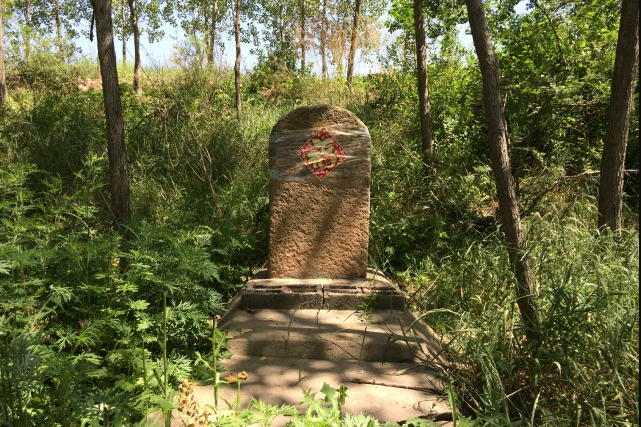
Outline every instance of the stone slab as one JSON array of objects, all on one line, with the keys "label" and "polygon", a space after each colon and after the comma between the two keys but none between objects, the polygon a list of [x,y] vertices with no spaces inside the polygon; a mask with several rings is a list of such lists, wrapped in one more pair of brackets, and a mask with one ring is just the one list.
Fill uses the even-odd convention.
[{"label": "stone slab", "polygon": [[[243,371],[247,372],[249,378],[241,383],[240,407],[244,408],[255,398],[274,405],[298,405],[302,399],[304,390],[318,392],[317,397],[322,397],[320,390],[324,383],[336,388],[344,384],[347,388],[347,397],[343,412],[351,414],[362,413],[373,417],[382,422],[400,422],[414,417],[446,418],[451,411],[444,396],[444,383],[437,373],[414,364],[402,363],[385,363],[349,361],[343,360],[338,361],[261,357],[234,356],[230,359],[222,362],[226,372],[222,374],[223,377]],[[195,385],[194,390],[195,399],[202,406],[213,403],[213,386]],[[236,386],[223,388],[220,392],[220,397],[231,402],[236,399]],[[289,417],[281,417],[270,424],[274,427],[283,426],[289,421]],[[225,403],[221,400],[219,406],[226,409]],[[171,426],[180,425],[175,419]]]},{"label": "stone slab", "polygon": [[[436,425],[452,427],[450,407],[445,396],[445,382],[437,371],[429,368],[448,365],[442,353],[444,346],[440,337],[419,317],[408,311],[382,310],[367,311],[303,309],[299,310],[240,309],[239,298],[231,303],[218,326],[232,336],[227,343],[234,356],[221,362],[224,369],[221,378],[244,371],[249,375],[240,386],[240,408],[246,408],[254,398],[273,405],[295,405],[303,412],[305,408],[299,405],[305,389],[319,394],[324,382],[337,389],[341,384],[348,388],[344,412],[352,414],[364,413],[384,422],[401,423],[407,419],[420,417],[436,420]],[[396,355],[406,352],[412,355],[413,362],[373,361],[373,346],[390,344]],[[194,385],[194,394],[201,407],[213,404],[213,387],[209,385]],[[238,397],[235,385],[220,389],[219,409],[228,409],[223,399],[232,402]],[[271,427],[285,427],[290,417],[280,416],[271,423]],[[161,416],[157,412],[149,417],[151,425],[163,425]],[[180,426],[175,410],[171,426]],[[318,345],[324,345],[329,351],[319,351]]]},{"label": "stone slab", "polygon": [[248,309],[305,309],[310,308],[343,309],[401,310],[405,309],[405,294],[384,277],[372,270],[368,270],[367,277],[350,279],[308,278],[295,279],[289,278],[271,278],[267,271],[263,270],[250,278],[241,294],[241,308]]},{"label": "stone slab", "polygon": [[441,365],[447,362],[442,355],[442,339],[423,322],[410,312],[393,310],[385,311],[378,310],[372,311],[310,309],[292,310],[257,309],[248,310],[235,309],[225,313],[218,327],[228,332],[233,338],[228,340],[228,347],[233,354],[262,357],[281,357],[314,359],[376,361],[435,362]]}]

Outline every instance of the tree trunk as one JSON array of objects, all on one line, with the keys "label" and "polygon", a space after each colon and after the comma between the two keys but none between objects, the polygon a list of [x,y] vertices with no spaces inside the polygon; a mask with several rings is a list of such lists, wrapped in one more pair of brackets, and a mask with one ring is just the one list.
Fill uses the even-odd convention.
[{"label": "tree trunk", "polygon": [[279,39],[281,55],[285,54],[285,38],[284,9],[285,7],[283,3],[280,4],[279,13]]},{"label": "tree trunk", "polygon": [[236,50],[236,56],[234,69],[235,85],[235,96],[237,113],[239,120],[242,108],[241,89],[241,37],[240,32],[241,10],[241,0],[236,0],[234,26]]},{"label": "tree trunk", "polygon": [[327,0],[322,0],[322,9],[320,39],[321,64],[322,70],[321,69],[322,78],[326,79],[328,74],[327,65],[327,54],[326,50],[327,40]]},{"label": "tree trunk", "polygon": [[301,56],[301,72],[304,72],[306,67],[306,17],[305,0],[300,0],[300,13],[301,23],[300,34]]},{"label": "tree trunk", "polygon": [[5,70],[4,58],[5,56],[4,52],[3,23],[3,4],[2,0],[0,0],[0,114],[3,113],[8,100],[8,96],[6,83]]},{"label": "tree trunk", "polygon": [[29,0],[25,0],[25,26],[24,30],[25,38],[25,58],[28,62],[30,58],[31,48],[31,42],[30,38],[31,32],[31,17],[30,2]]},{"label": "tree trunk", "polygon": [[210,44],[210,15],[209,4],[205,1],[202,10],[203,24],[204,44],[205,55],[204,58],[206,61],[206,67],[210,68],[211,64],[209,60]]},{"label": "tree trunk", "polygon": [[126,7],[124,3],[122,3],[121,7],[122,29],[122,62],[123,66],[126,65]]},{"label": "tree trunk", "polygon": [[361,10],[362,0],[356,0],[352,32],[351,37],[350,48],[348,57],[347,72],[347,83],[351,88],[352,84],[355,58],[357,48],[358,36],[358,32]]},{"label": "tree trunk", "polygon": [[604,140],[604,144],[601,163],[601,169],[598,203],[598,227],[618,234],[622,225],[623,184],[626,148],[628,139],[630,118],[632,106],[639,52],[639,5],[638,0],[623,0],[611,91],[608,122]]},{"label": "tree trunk", "polygon": [[483,85],[483,103],[487,122],[491,163],[496,183],[502,227],[504,231],[509,258],[516,280],[517,302],[528,339],[537,339],[540,331],[540,316],[538,304],[535,294],[534,283],[527,254],[527,250],[521,227],[519,208],[517,203],[508,153],[508,133],[499,88],[499,71],[498,62],[491,41],[483,7],[482,0],[466,0],[469,22],[482,75]]},{"label": "tree trunk", "polygon": [[429,84],[427,66],[427,53],[422,4],[422,0],[413,0],[415,34],[417,61],[417,77],[418,83],[419,105],[421,144],[423,162],[426,167],[429,163],[432,152],[432,134],[431,111],[429,96]]},{"label": "tree trunk", "polygon": [[136,94],[141,95],[143,91],[141,80],[141,67],[140,44],[140,30],[138,24],[138,17],[135,5],[135,0],[128,0],[130,16],[130,20],[133,31],[134,41],[134,73],[133,86]]},{"label": "tree trunk", "polygon": [[209,38],[207,58],[207,64],[209,68],[213,67],[214,61],[214,57],[215,37],[217,28],[218,10],[218,1],[214,0],[212,6],[212,12],[210,29]]},{"label": "tree trunk", "polygon": [[410,61],[410,57],[409,53],[410,51],[409,47],[410,43],[410,36],[407,31],[403,31],[402,55],[402,59],[403,69],[406,70],[409,68]]},{"label": "tree trunk", "polygon": [[128,220],[130,212],[130,192],[129,188],[123,117],[119,89],[113,30],[111,0],[91,0],[94,11],[99,61],[102,81],[104,104],[106,118],[108,153],[110,169],[110,180],[111,202],[115,225],[117,229]]},{"label": "tree trunk", "polygon": [[62,30],[62,26],[61,22],[59,2],[58,0],[53,0],[54,13],[54,17],[56,28],[56,43],[60,54],[62,54],[63,50]]}]

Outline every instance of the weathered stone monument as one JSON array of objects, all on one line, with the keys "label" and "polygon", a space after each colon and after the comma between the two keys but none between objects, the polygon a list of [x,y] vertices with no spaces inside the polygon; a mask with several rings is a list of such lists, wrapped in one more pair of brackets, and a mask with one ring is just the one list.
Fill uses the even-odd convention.
[{"label": "weathered stone monument", "polygon": [[268,272],[270,278],[366,278],[368,255],[371,159],[371,139],[366,126],[351,112],[342,108],[326,105],[317,105],[295,109],[277,122],[271,133],[269,144],[270,188],[270,215]]},{"label": "weathered stone monument", "polygon": [[366,302],[370,308],[405,309],[405,296],[383,277],[367,269],[368,254],[371,164],[371,139],[366,125],[349,110],[329,105],[316,105],[295,109],[283,117],[273,127],[269,140],[270,215],[268,268],[248,281],[242,299],[244,307],[259,308],[313,308],[354,309]]}]

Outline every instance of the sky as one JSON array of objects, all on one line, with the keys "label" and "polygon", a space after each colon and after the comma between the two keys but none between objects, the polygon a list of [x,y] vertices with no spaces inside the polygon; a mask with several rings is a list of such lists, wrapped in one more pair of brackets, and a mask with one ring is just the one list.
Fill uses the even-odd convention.
[{"label": "sky", "polygon": [[[143,30],[141,38],[141,59],[143,67],[156,67],[160,68],[175,65],[172,60],[174,49],[178,42],[184,39],[184,33],[181,28],[175,28],[166,23],[163,28],[165,34],[162,39],[153,43],[148,40]],[[232,67],[235,60],[235,44],[232,34],[222,34],[225,48],[222,52],[217,48],[216,55],[216,63],[222,64]],[[250,52],[254,45],[250,43],[241,43],[242,67],[243,71],[251,70],[257,63],[257,57]],[[95,58],[97,54],[96,41],[92,42],[86,37],[76,40],[83,56]],[[373,64],[369,64],[357,55],[355,70],[355,74],[365,74],[380,69],[380,64],[375,60]],[[316,52],[307,52],[307,63],[315,63],[319,66],[316,71],[320,73],[320,55]],[[133,38],[129,37],[127,41],[127,62],[133,63],[134,53]],[[122,39],[116,35],[116,56],[119,64],[122,60]],[[389,35],[383,30],[383,34]]]},{"label": "sky", "polygon": [[[141,54],[143,67],[163,68],[175,65],[172,61],[172,54],[176,45],[184,36],[182,29],[173,27],[166,23],[163,28],[165,34],[162,39],[154,43],[150,42],[143,31],[141,43]],[[233,37],[229,34],[221,34],[224,38],[225,50],[217,52],[217,63],[229,66],[234,66],[235,52]],[[355,74],[365,74],[380,71],[381,65],[374,56],[367,62],[357,54],[355,69]],[[257,57],[251,54],[252,44],[241,43],[242,59],[242,71],[249,71],[257,64]],[[97,56],[96,41],[90,42],[86,36],[77,41],[83,55],[94,58]],[[468,48],[472,48],[472,41],[467,24],[461,24],[459,28],[459,37],[463,45]],[[308,63],[314,64],[317,69],[312,70],[320,74],[320,55],[316,52],[308,54]],[[127,62],[133,63],[133,38],[129,37],[127,44]],[[122,41],[116,36],[116,56],[121,63]],[[395,33],[389,34],[382,25],[381,33],[385,40],[392,40],[398,35]],[[519,14],[524,12],[527,1],[523,0],[514,8]],[[385,54],[386,45],[384,42],[378,53]],[[387,15],[385,14],[381,19],[381,23],[385,22]],[[83,32],[88,33],[89,22]]]}]

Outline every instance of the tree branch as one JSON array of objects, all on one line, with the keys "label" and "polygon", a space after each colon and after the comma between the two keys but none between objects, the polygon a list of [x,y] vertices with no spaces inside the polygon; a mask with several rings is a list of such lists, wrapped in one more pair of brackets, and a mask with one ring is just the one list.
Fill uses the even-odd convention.
[{"label": "tree branch", "polygon": [[[523,201],[526,202],[533,197],[533,200],[528,207],[523,209],[523,216],[529,215],[533,212],[535,207],[541,200],[544,196],[553,190],[561,187],[565,184],[591,178],[599,178],[601,172],[597,170],[598,171],[586,171],[576,175],[568,176],[559,179],[554,183],[550,185],[537,194],[527,198]],[[629,174],[639,174],[639,169],[628,169],[623,172]]]},{"label": "tree branch", "polygon": [[535,0],[534,3],[535,7],[538,7],[547,19],[554,34],[559,52],[560,57],[566,65],[570,65],[569,64],[565,56],[564,50],[554,24],[551,18],[543,6],[541,6],[539,2]]}]

